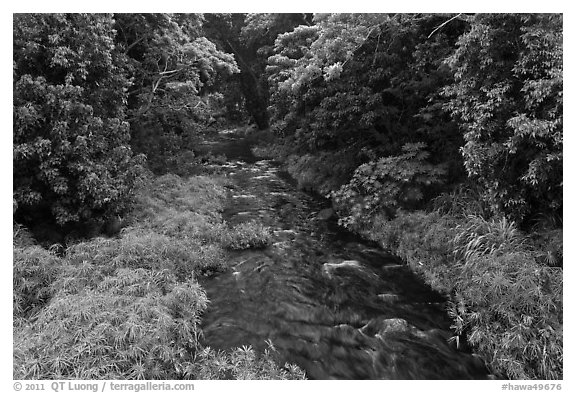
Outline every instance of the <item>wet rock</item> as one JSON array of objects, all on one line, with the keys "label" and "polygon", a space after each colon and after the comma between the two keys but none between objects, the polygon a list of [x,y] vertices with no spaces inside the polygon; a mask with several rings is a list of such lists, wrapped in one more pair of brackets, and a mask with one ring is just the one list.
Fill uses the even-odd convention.
[{"label": "wet rock", "polygon": [[388,334],[405,333],[414,333],[418,330],[416,328],[408,324],[406,320],[399,318],[394,318],[388,319],[378,318],[372,320],[367,324],[360,329],[360,332],[368,336],[382,337]]},{"label": "wet rock", "polygon": [[400,298],[398,295],[394,294],[380,294],[376,297],[381,301],[382,301],[386,303],[390,303],[397,302]]},{"label": "wet rock", "polygon": [[274,236],[279,237],[277,238],[281,241],[286,240],[293,240],[296,236],[296,231],[291,229],[285,229],[283,230],[277,230],[273,231]]},{"label": "wet rock", "polygon": [[338,263],[325,263],[322,268],[323,272],[329,276],[332,276],[333,273],[340,269],[349,268],[358,269],[362,269],[362,267],[359,261],[355,260],[345,260]]},{"label": "wet rock", "polygon": [[400,270],[404,270],[408,268],[404,265],[396,264],[389,264],[391,265],[387,265],[381,266],[381,270],[385,273],[390,272],[394,272]]}]

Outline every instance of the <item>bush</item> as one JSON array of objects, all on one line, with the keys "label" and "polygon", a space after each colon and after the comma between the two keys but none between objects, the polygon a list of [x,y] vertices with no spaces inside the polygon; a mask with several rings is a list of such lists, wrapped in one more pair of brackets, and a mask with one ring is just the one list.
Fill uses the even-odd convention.
[{"label": "bush", "polygon": [[442,165],[433,165],[426,161],[430,154],[423,150],[426,144],[420,143],[404,144],[402,155],[386,157],[359,166],[355,171],[351,180],[337,191],[330,194],[341,216],[339,223],[347,228],[353,228],[364,222],[368,221],[376,213],[386,213],[391,219],[398,208],[412,208],[423,199],[425,189],[434,184],[439,184],[446,171]]},{"label": "bush", "polygon": [[563,154],[563,14],[477,14],[471,18],[469,29],[460,36],[455,49],[446,62],[455,74],[454,82],[443,90],[449,98],[446,108],[459,123],[464,133],[465,142],[461,149],[469,177],[482,187],[484,197],[494,212],[503,213],[520,222],[534,217],[537,213],[562,214]]},{"label": "bush", "polygon": [[209,270],[224,270],[224,256],[222,251],[218,246],[210,244],[204,245],[199,241],[179,239],[156,233],[150,230],[126,230],[120,239],[112,239],[98,238],[88,242],[80,243],[70,247],[67,252],[67,259],[73,263],[82,263],[89,260],[91,264],[99,267],[105,274],[117,268],[142,268],[156,270],[168,270],[177,275],[180,280],[190,279],[197,273]]},{"label": "bush", "polygon": [[129,146],[130,134],[128,124],[125,120],[126,92],[129,82],[121,67],[121,60],[113,45],[114,29],[112,15],[96,14],[16,14],[14,22],[14,86],[13,130],[14,152],[14,197],[18,205],[17,216],[28,223],[45,214],[60,225],[110,217],[123,211],[129,205],[135,183],[141,174],[144,157],[133,155]]},{"label": "bush", "polygon": [[403,259],[435,289],[450,296],[449,309],[456,337],[467,337],[468,341],[485,360],[495,374],[515,379],[562,379],[563,348],[562,315],[563,306],[562,293],[562,270],[538,262],[543,251],[525,235],[518,230],[513,223],[503,218],[488,220],[478,216],[458,217],[443,215],[437,212],[400,213],[394,220],[388,220],[384,215],[377,216],[372,225],[363,230],[364,235],[379,242]]},{"label": "bush", "polygon": [[172,174],[159,177],[143,188],[136,198],[136,204],[133,214],[133,219],[141,221],[141,225],[154,231],[165,235],[182,239],[196,239],[203,243],[212,243],[219,242],[225,229],[221,214],[226,196],[226,192],[223,186],[224,182],[219,179],[215,180],[204,176],[196,176],[185,179]]},{"label": "bush", "polygon": [[[196,275],[225,269],[225,258],[218,233],[213,242],[208,242],[206,236],[195,236],[191,217],[199,217],[212,225],[221,224],[219,212],[223,190],[215,182],[203,177],[184,180],[176,176],[165,176],[140,189],[137,209],[129,219],[133,224],[122,230],[118,238],[96,238],[69,246],[62,259],[39,247],[27,244],[26,231],[18,227],[14,234],[14,249],[14,311],[15,315],[14,346],[14,377],[20,379],[34,378],[39,379],[179,379],[184,378],[184,368],[193,361],[192,353],[199,347],[200,317],[208,302],[203,289],[196,282]],[[179,223],[175,220],[181,212],[186,216],[184,222]]]},{"label": "bush", "polygon": [[295,365],[285,364],[284,367],[279,367],[274,360],[273,353],[274,355],[275,349],[269,341],[269,348],[265,350],[263,356],[258,356],[251,347],[243,347],[227,352],[219,351],[215,351],[208,347],[197,353],[197,362],[193,365],[187,371],[192,379],[225,379],[248,380],[290,380],[294,379],[298,380],[305,379],[304,372]]},{"label": "bush", "polygon": [[331,192],[337,189],[349,179],[351,174],[359,163],[356,157],[352,153],[345,150],[340,151],[324,152],[318,152],[313,154],[297,155],[292,155],[288,157],[286,164],[287,170],[293,178],[297,180],[299,189],[308,191],[312,191],[322,195],[327,195]]},{"label": "bush", "polygon": [[264,248],[269,245],[271,238],[271,233],[270,228],[266,227],[263,224],[253,221],[241,223],[227,230],[223,235],[222,239],[223,245],[227,248],[234,250],[240,250],[252,248]]},{"label": "bush", "polygon": [[449,294],[459,273],[455,268],[455,259],[450,245],[457,232],[455,228],[460,222],[453,217],[442,215],[435,212],[429,213],[419,211],[411,213],[400,212],[395,219],[390,220],[384,215],[376,215],[373,224],[366,228],[363,232],[367,237],[381,244],[385,248],[389,249],[406,262],[412,270],[421,275],[430,286],[441,293]]},{"label": "bush", "polygon": [[515,251],[501,252],[497,251],[483,255],[476,254],[466,259],[462,266],[456,286],[455,302],[450,309],[455,319],[455,329],[457,334],[467,332],[468,340],[485,359],[495,372],[503,374],[514,379],[562,379],[563,344],[562,321],[562,270],[538,265],[533,252],[525,251]]}]

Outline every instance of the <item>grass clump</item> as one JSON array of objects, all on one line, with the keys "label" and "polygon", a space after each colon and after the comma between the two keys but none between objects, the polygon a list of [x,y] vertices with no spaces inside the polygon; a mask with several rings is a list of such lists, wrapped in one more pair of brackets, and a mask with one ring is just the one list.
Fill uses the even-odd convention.
[{"label": "grass clump", "polygon": [[207,306],[207,297],[194,278],[194,272],[204,266],[202,251],[190,254],[195,248],[175,239],[145,231],[133,231],[124,234],[120,239],[99,238],[77,244],[69,248],[65,258],[60,258],[32,249],[33,253],[21,253],[31,265],[58,265],[53,274],[41,276],[45,289],[35,291],[37,299],[46,293],[50,295],[50,301],[16,331],[14,338],[14,377],[20,379],[65,379],[69,378],[90,379],[176,379],[184,376],[179,371],[181,364],[190,358],[189,351],[197,346],[200,333],[200,316]]},{"label": "grass clump", "polygon": [[177,283],[168,273],[120,269],[114,275],[102,280],[95,288],[83,289],[74,294],[76,286],[63,286],[62,290],[38,316],[37,320],[15,334],[14,347],[14,377],[20,379],[178,379],[183,377],[178,368],[190,357],[189,350],[197,345],[200,332],[199,316],[206,306],[207,300],[203,290],[194,282]]},{"label": "grass clump", "polygon": [[249,346],[245,346],[228,352],[220,351],[215,351],[209,347],[205,348],[197,354],[199,361],[189,368],[188,372],[196,379],[223,379],[246,380],[300,380],[305,379],[305,373],[295,365],[287,364],[280,368],[274,358],[275,349],[270,342],[268,342],[269,348],[265,350],[262,356],[257,356],[256,352]]},{"label": "grass clump", "polygon": [[13,314],[15,322],[19,319],[28,317],[33,315],[50,300],[53,294],[51,287],[61,271],[61,265],[60,260],[55,254],[36,245],[32,245],[23,247],[15,246],[13,250]]},{"label": "grass clump", "polygon": [[464,337],[485,360],[494,373],[503,377],[517,379],[562,379],[563,349],[563,330],[562,269],[541,262],[544,251],[529,237],[518,230],[513,223],[503,218],[490,220],[477,216],[458,216],[420,211],[412,213],[401,213],[392,221],[383,216],[377,216],[369,227],[364,229],[364,235],[379,242],[403,259],[435,289],[450,297],[448,312],[453,320],[453,328],[457,338]]},{"label": "grass clump", "polygon": [[222,237],[222,242],[225,247],[232,250],[241,250],[253,248],[257,249],[266,247],[270,244],[271,238],[271,230],[262,224],[254,221],[247,221],[230,228],[229,227]]}]

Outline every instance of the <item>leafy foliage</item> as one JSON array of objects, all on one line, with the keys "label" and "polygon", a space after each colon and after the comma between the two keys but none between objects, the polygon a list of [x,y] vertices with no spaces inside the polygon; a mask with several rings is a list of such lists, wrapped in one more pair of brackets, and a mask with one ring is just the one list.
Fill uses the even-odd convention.
[{"label": "leafy foliage", "polygon": [[195,136],[203,124],[208,123],[216,100],[211,88],[218,80],[239,71],[232,56],[217,49],[215,44],[202,35],[202,16],[197,14],[116,14],[115,25],[119,33],[116,38],[119,48],[123,49],[126,57],[126,68],[133,81],[130,91],[130,110],[133,144],[135,150],[146,154],[154,171],[164,173],[168,169],[173,169],[177,163],[170,162],[172,157],[183,149],[192,150]]},{"label": "leafy foliage", "polygon": [[234,55],[241,72],[235,75],[232,80],[240,90],[242,98],[232,90],[228,90],[228,98],[235,98],[226,106],[238,109],[240,107],[248,113],[259,129],[263,130],[269,127],[269,117],[266,109],[268,104],[268,87],[264,70],[271,47],[278,34],[290,30],[299,24],[306,22],[307,14],[276,14],[272,13],[244,14],[239,13],[233,14],[219,14],[205,14],[206,20],[204,29],[208,37],[219,44],[219,48]]},{"label": "leafy foliage", "polygon": [[92,14],[16,14],[14,20],[14,126],[13,132],[14,152],[14,197],[18,206],[18,214],[24,221],[30,221],[41,211],[49,211],[53,219],[60,224],[101,218],[122,212],[129,201],[135,182],[140,175],[143,157],[133,157],[129,144],[129,129],[125,119],[126,88],[130,85],[114,47],[113,19],[110,15]]},{"label": "leafy foliage", "polygon": [[467,172],[486,189],[485,198],[490,201],[494,211],[503,212],[516,220],[528,218],[536,212],[558,212],[562,206],[562,41],[562,15],[547,15],[479,14],[472,19],[470,31],[460,37],[455,51],[447,60],[454,71],[456,79],[454,84],[445,88],[445,94],[451,98],[447,107],[459,121],[465,132],[465,143],[462,149]]},{"label": "leafy foliage", "polygon": [[[455,39],[453,32],[435,35],[432,40],[426,40],[425,35],[439,16],[427,16],[372,14],[323,14],[314,16],[314,26],[299,26],[291,32],[279,35],[276,41],[273,56],[269,57],[267,70],[271,89],[271,110],[274,129],[281,135],[296,135],[299,146],[327,150],[355,146],[359,153],[364,147],[372,156],[397,154],[403,144],[415,142],[414,133],[422,141],[433,147],[439,158],[457,154],[457,147],[446,149],[453,143],[458,141],[456,128],[442,112],[441,107],[428,103],[439,94],[437,89],[450,81],[450,74],[440,66],[444,55],[449,54],[450,42]],[[440,132],[450,144],[444,143],[441,150],[436,148],[435,135]]]},{"label": "leafy foliage", "polygon": [[397,209],[411,207],[423,199],[423,191],[425,187],[439,183],[446,170],[442,167],[429,164],[426,160],[430,154],[423,150],[424,144],[407,144],[403,146],[404,155],[382,158],[375,162],[371,162],[362,165],[357,168],[351,180],[331,195],[341,217],[339,221],[341,225],[351,228],[365,222],[377,213],[384,210],[391,218]]},{"label": "leafy foliage", "polygon": [[338,190],[348,179],[350,172],[359,164],[353,152],[343,149],[335,153],[319,152],[315,154],[305,154],[303,155],[291,154],[286,161],[287,170],[293,178],[297,180],[299,189],[308,191],[312,191],[324,196],[329,194],[333,191]]}]

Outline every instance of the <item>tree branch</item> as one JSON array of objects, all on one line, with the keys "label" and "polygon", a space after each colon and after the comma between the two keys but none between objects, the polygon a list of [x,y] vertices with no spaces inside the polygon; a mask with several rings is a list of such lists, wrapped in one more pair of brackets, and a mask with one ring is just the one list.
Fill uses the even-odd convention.
[{"label": "tree branch", "polygon": [[455,16],[444,22],[433,30],[429,35],[427,38],[430,39],[433,34],[449,23],[455,19],[459,18],[462,14],[463,13],[460,13]]},{"label": "tree branch", "polygon": [[148,37],[148,35],[144,35],[135,41],[131,44],[125,49],[124,54],[126,54],[135,46],[141,42],[146,38]]}]

